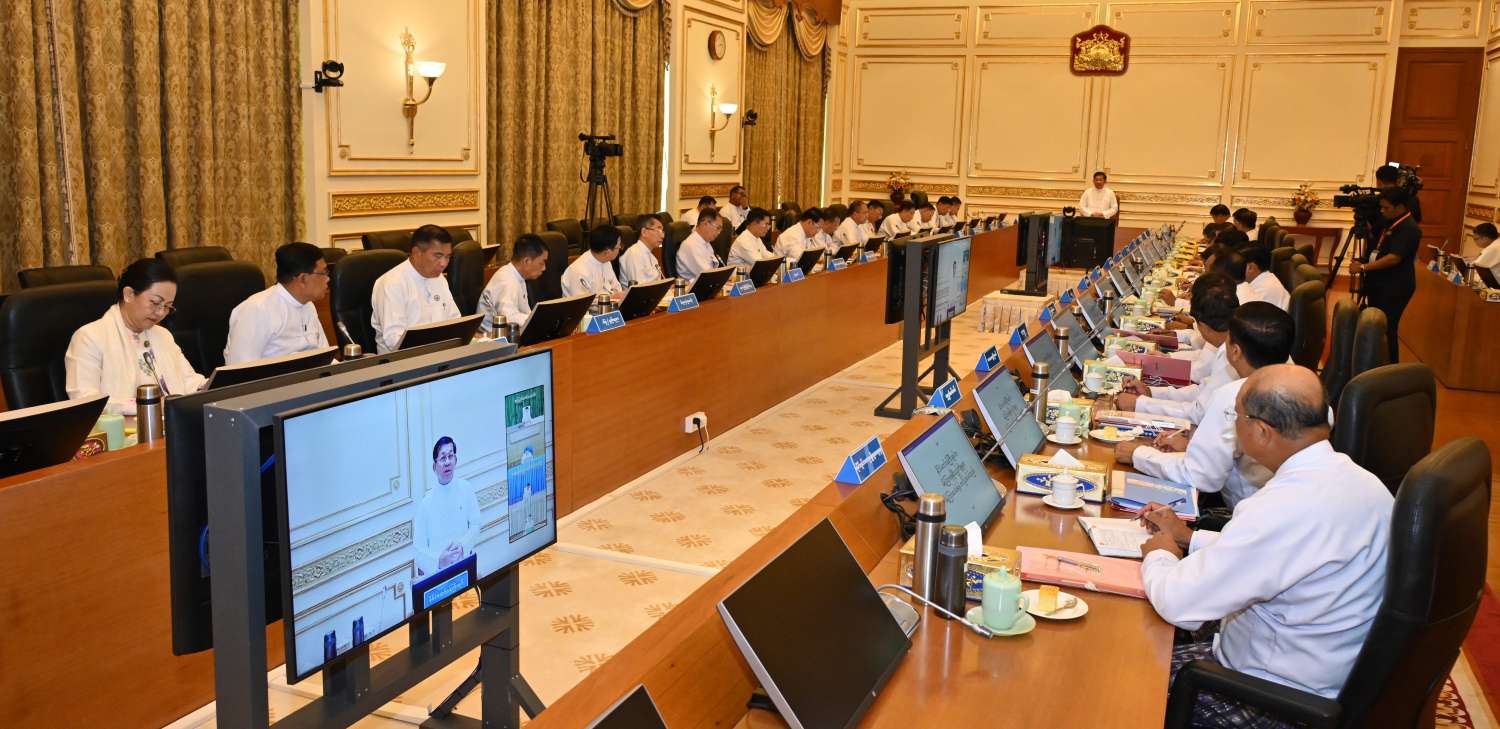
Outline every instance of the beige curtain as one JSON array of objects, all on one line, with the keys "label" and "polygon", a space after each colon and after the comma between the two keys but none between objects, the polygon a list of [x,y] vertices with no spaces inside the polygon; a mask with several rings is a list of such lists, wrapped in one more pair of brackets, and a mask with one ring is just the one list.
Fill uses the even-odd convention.
[{"label": "beige curtain", "polygon": [[10,0],[0,11],[0,34],[11,41],[12,55],[0,68],[0,112],[8,126],[0,135],[0,227],[9,239],[0,252],[0,288],[14,288],[16,270],[33,266],[98,263],[115,269],[167,246],[224,245],[237,257],[271,270],[274,247],[302,235],[300,118],[301,94],[298,90],[297,3],[293,0]]},{"label": "beige curtain", "polygon": [[[824,96],[824,57],[822,53],[809,57],[803,53],[792,29],[783,29],[774,43],[764,47],[757,42],[747,44],[745,109],[754,109],[759,115],[758,125],[746,129],[744,137],[746,150],[745,184],[755,204],[771,209],[783,201],[794,201],[804,208],[820,202],[823,152]],[[784,22],[792,23],[793,10]]]},{"label": "beige curtain", "polygon": [[653,212],[659,207],[662,140],[662,86],[666,44],[662,1],[618,0],[487,0],[487,27],[491,29],[487,51],[489,116],[486,168],[490,192],[486,219],[491,238],[502,244],[501,261],[508,257],[510,242],[522,233],[545,230],[546,220],[583,217],[588,186],[581,178],[587,167],[577,135],[584,131],[613,134],[624,147],[624,156],[609,159],[606,166],[615,213]]}]

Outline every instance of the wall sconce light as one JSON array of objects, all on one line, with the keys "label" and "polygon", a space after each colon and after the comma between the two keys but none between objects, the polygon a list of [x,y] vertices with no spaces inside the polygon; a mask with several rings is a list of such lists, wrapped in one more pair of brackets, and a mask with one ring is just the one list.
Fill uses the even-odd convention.
[{"label": "wall sconce light", "polygon": [[[711,88],[710,109],[710,125],[709,129],[710,141],[710,159],[713,160],[716,144],[716,133],[727,128],[731,119],[738,109],[738,104],[730,102],[719,102],[717,89],[715,85]],[[721,123],[719,119],[720,115],[724,116]]]},{"label": "wall sconce light", "polygon": [[[408,131],[408,146],[409,154],[413,152],[415,143],[414,124],[418,108],[430,98],[435,81],[445,72],[446,64],[441,62],[427,61],[415,61],[415,47],[414,38],[407,29],[402,33],[402,47],[405,53],[405,73],[406,93],[402,103],[403,113],[407,121]],[[419,100],[414,97],[415,82],[417,77],[424,79],[427,87],[425,95]]]}]

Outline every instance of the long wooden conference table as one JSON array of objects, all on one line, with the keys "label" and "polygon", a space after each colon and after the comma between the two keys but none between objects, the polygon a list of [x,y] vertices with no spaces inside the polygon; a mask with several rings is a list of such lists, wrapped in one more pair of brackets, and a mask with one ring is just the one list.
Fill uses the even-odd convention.
[{"label": "long wooden conference table", "polygon": [[1399,335],[1423,363],[1427,364],[1446,388],[1500,392],[1500,369],[1495,363],[1500,354],[1500,303],[1488,303],[1467,286],[1458,285],[1419,264],[1416,268],[1417,288],[1403,316]]},{"label": "long wooden conference table", "polygon": [[[7,726],[162,726],[214,699],[212,652],[180,657],[171,655],[164,446],[141,446],[0,480],[0,571],[6,576],[0,597],[0,712]],[[883,259],[791,284],[767,287],[747,297],[709,301],[693,312],[654,315],[601,335],[576,335],[548,344],[554,353],[557,510],[563,516],[698,445],[696,435],[682,434],[682,416],[701,410],[708,415],[711,432],[723,432],[897,340],[896,326],[883,324],[886,263]],[[875,497],[879,474],[870,485],[845,494],[831,486],[545,713],[535,726],[577,726],[569,717],[591,716],[643,679],[658,697],[673,727],[738,722],[752,680],[712,611],[713,602],[826,515],[833,519],[868,571],[894,557],[895,523]],[[999,656],[930,620],[885,696],[869,721],[882,723],[888,704],[933,705],[945,692],[928,692],[925,654],[965,658],[939,673],[959,677],[945,691],[970,684],[985,691],[989,717],[1007,690],[1034,702],[1040,694],[985,675],[1014,676],[1015,666],[1047,664],[1054,675],[1073,674],[1111,721],[1143,713],[1160,722],[1171,634],[1142,601],[1090,595],[1091,615],[1073,626],[1044,626],[1004,648],[1027,645],[1053,634],[1073,637],[1023,655]],[[1073,514],[1050,514],[1035,500],[1013,497],[987,544],[1046,543],[1084,550],[1087,539],[1071,527]],[[1014,228],[975,237],[970,292],[977,298],[1016,279]],[[283,663],[279,622],[266,628],[270,665]],[[889,450],[920,432],[920,418],[886,441]],[[1085,701],[1074,700],[1068,716],[1093,716]]]}]

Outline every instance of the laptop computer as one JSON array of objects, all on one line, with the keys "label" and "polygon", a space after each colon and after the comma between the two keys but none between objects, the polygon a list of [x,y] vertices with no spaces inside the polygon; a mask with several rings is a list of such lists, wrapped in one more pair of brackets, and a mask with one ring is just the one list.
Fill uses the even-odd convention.
[{"label": "laptop computer", "polygon": [[582,294],[577,296],[554,299],[541,302],[534,308],[524,324],[516,343],[520,346],[528,346],[567,336],[575,331],[595,299],[594,294]]},{"label": "laptop computer", "polygon": [[628,288],[619,305],[619,312],[626,321],[646,316],[654,312],[669,291],[674,281],[668,277],[659,280],[635,284]]},{"label": "laptop computer", "polygon": [[480,313],[447,320],[410,327],[404,334],[397,349],[405,349],[457,338],[466,343],[472,339],[484,317]]},{"label": "laptop computer", "polygon": [[700,302],[712,299],[718,295],[723,289],[736,269],[734,266],[724,266],[703,271],[696,279],[688,292],[695,295]]},{"label": "laptop computer", "polygon": [[88,399],[67,400],[0,413],[0,478],[67,462],[73,458],[92,430],[108,402],[108,396],[101,394]]}]

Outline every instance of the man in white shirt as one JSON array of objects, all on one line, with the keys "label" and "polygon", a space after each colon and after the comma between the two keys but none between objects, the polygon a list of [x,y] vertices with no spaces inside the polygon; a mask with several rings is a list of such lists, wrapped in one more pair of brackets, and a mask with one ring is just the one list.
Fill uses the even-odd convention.
[{"label": "man in white shirt", "polygon": [[[1167,508],[1150,504],[1143,516],[1158,532],[1143,546],[1142,579],[1150,602],[1162,618],[1181,628],[1195,632],[1207,621],[1222,620],[1214,639],[1174,648],[1173,672],[1191,660],[1209,660],[1240,672],[1333,699],[1343,687],[1383,599],[1393,497],[1378,479],[1330,447],[1323,388],[1313,371],[1284,363],[1259,369],[1243,384],[1236,403],[1235,438],[1243,453],[1275,473],[1253,497],[1241,501],[1223,531],[1191,530]],[[1195,726],[1263,726],[1265,715],[1207,694],[1198,697],[1194,713]]]},{"label": "man in white shirt", "polygon": [[1226,358],[1223,344],[1227,341],[1229,323],[1239,303],[1230,277],[1219,273],[1206,273],[1194,282],[1191,307],[1195,328],[1206,344],[1218,347],[1203,382],[1182,387],[1148,387],[1136,380],[1131,380],[1117,397],[1116,405],[1119,409],[1184,418],[1195,424],[1201,422],[1206,412],[1207,403],[1214,390],[1235,378]]},{"label": "man in white shirt", "polygon": [[576,258],[564,271],[561,281],[563,296],[570,297],[586,294],[606,294],[616,299],[624,290],[614,271],[613,262],[619,254],[620,238],[618,230],[611,224],[596,225],[589,232],[589,250]]},{"label": "man in white shirt", "polygon": [[879,230],[880,234],[890,240],[902,235],[915,233],[916,227],[916,206],[909,201],[904,200],[899,205],[896,214],[886,216],[883,220]]},{"label": "man in white shirt", "polygon": [[432,470],[438,481],[418,500],[413,521],[412,537],[418,578],[429,577],[473,554],[483,522],[475,488],[466,479],[456,476],[457,446],[450,436],[441,436],[434,445]]},{"label": "man in white shirt", "polygon": [[326,347],[328,343],[313,302],[324,298],[328,291],[329,277],[327,265],[319,248],[303,241],[281,245],[276,251],[277,283],[251,296],[234,308],[230,316],[228,336],[224,355],[226,364],[230,365]]},{"label": "man in white shirt", "polygon": [[722,216],[731,230],[736,230],[744,221],[750,210],[746,188],[741,185],[735,185],[729,191],[729,204],[719,210]]},{"label": "man in white shirt", "polygon": [[834,211],[828,208],[820,209],[821,218],[816,236],[817,244],[830,253],[836,252],[841,245],[835,235],[844,218],[838,217]]},{"label": "man in white shirt", "polygon": [[1476,245],[1481,248],[1480,254],[1472,260],[1471,265],[1489,269],[1493,275],[1500,277],[1500,246],[1494,245],[1498,236],[1495,224],[1489,223],[1481,223],[1473,228],[1473,235]]},{"label": "man in white shirt", "polygon": [[477,309],[483,315],[482,326],[487,331],[492,331],[501,319],[518,327],[524,325],[531,313],[533,306],[527,287],[527,282],[539,278],[546,269],[549,253],[546,244],[535,234],[526,234],[519,237],[513,246],[511,260],[493,275],[483,291]]},{"label": "man in white shirt", "polygon": [[932,232],[936,227],[936,213],[935,206],[930,202],[925,202],[917,206],[917,214],[914,220],[914,232],[923,234]]},{"label": "man in white shirt", "polygon": [[407,260],[381,276],[373,286],[371,323],[374,330],[378,354],[397,350],[408,328],[457,318],[460,314],[443,273],[449,262],[452,251],[452,239],[447,230],[440,226],[429,224],[419,228],[413,233],[411,250]]},{"label": "man in white shirt", "polygon": [[627,286],[659,280],[665,277],[657,256],[665,236],[664,226],[656,216],[649,214],[642,214],[637,218],[635,225],[638,232],[638,240],[620,257],[620,275],[624,277],[623,283]]},{"label": "man in white shirt", "polygon": [[1240,305],[1229,325],[1229,338],[1224,348],[1235,379],[1218,388],[1209,399],[1203,420],[1190,438],[1183,434],[1159,440],[1152,446],[1124,443],[1116,447],[1117,460],[1149,475],[1192,485],[1200,492],[1222,493],[1226,504],[1231,508],[1252,495],[1271,477],[1270,472],[1252,459],[1235,453],[1233,434],[1236,398],[1247,377],[1260,368],[1285,363],[1292,350],[1295,326],[1289,315],[1268,302],[1258,301]]},{"label": "man in white shirt", "polygon": [[768,210],[756,207],[751,209],[746,215],[745,220],[739,227],[738,233],[729,252],[728,263],[738,267],[747,273],[755,263],[762,260],[775,257],[766,247],[764,238],[769,232],[771,225],[771,216]]},{"label": "man in white shirt", "polygon": [[962,221],[962,200],[957,196],[950,196],[948,214],[950,220],[950,224],[956,223]]},{"label": "man in white shirt", "polygon": [[809,208],[801,213],[798,223],[789,227],[779,235],[774,247],[774,252],[786,260],[789,265],[796,265],[803,252],[809,249],[820,247],[817,237],[823,216],[817,208]]},{"label": "man in white shirt", "polygon": [[710,242],[716,238],[722,229],[723,220],[716,208],[709,206],[700,210],[697,223],[692,232],[680,245],[676,255],[677,277],[686,280],[689,286],[705,271],[718,267],[721,263]]},{"label": "man in white shirt", "polygon": [[1289,308],[1290,294],[1275,275],[1269,271],[1271,264],[1270,248],[1263,245],[1253,244],[1242,247],[1238,252],[1243,264],[1243,282],[1237,288],[1238,295],[1242,304],[1252,301],[1266,301],[1285,311]]},{"label": "man in white shirt", "polygon": [[702,211],[707,208],[716,208],[717,204],[716,199],[711,196],[705,195],[700,198],[695,208],[683,214],[682,221],[694,226],[698,224]]},{"label": "man in white shirt", "polygon": [[870,236],[866,226],[866,220],[869,210],[867,203],[857,200],[849,204],[848,216],[840,223],[834,235],[841,245],[863,245]]},{"label": "man in white shirt", "polygon": [[1119,213],[1118,199],[1115,193],[1106,186],[1107,180],[1107,174],[1102,171],[1096,171],[1092,178],[1092,187],[1085,190],[1080,199],[1078,206],[1079,214],[1089,217],[1104,218],[1112,218]]}]

